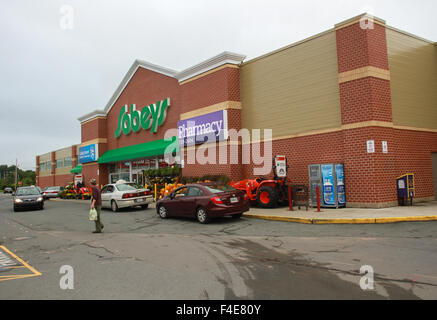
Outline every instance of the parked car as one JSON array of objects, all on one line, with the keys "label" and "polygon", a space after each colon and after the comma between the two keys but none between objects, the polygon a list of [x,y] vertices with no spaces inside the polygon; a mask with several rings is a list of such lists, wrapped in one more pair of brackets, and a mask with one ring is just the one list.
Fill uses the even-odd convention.
[{"label": "parked car", "polygon": [[38,186],[33,186],[32,184],[32,187],[36,187],[40,193],[43,197],[44,200],[46,200],[46,198],[42,189]]},{"label": "parked car", "polygon": [[52,187],[48,187],[43,193],[43,197],[44,195],[45,199],[54,198],[60,197],[59,196],[61,192],[62,192],[64,188],[59,186],[50,186]]},{"label": "parked car", "polygon": [[245,192],[238,190],[228,185],[200,184],[191,184],[177,188],[169,195],[158,201],[156,205],[157,214],[163,219],[172,216],[195,217],[200,223],[204,224],[209,222],[211,218],[227,216],[231,216],[235,218],[240,218],[243,213],[249,210],[250,204]]},{"label": "parked car", "polygon": [[102,202],[102,207],[112,209],[112,211],[117,212],[121,208],[140,206],[144,209],[148,208],[149,203],[153,203],[153,197],[149,189],[142,188],[138,188],[134,186],[129,183],[123,182],[118,182],[114,184],[108,184],[103,187],[101,192]]},{"label": "parked car", "polygon": [[9,187],[5,187],[4,190],[5,195],[7,193],[11,193],[12,194],[13,193],[13,189]]},{"label": "parked car", "polygon": [[44,207],[44,199],[37,187],[19,187],[16,192],[13,196],[13,210],[16,211],[19,209],[28,208],[37,208],[42,210]]}]

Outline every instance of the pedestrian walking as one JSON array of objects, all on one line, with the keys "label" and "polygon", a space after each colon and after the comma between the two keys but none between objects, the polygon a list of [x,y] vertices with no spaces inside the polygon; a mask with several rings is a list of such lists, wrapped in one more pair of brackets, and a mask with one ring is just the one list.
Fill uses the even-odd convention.
[{"label": "pedestrian walking", "polygon": [[97,220],[95,220],[95,228],[96,230],[92,232],[95,233],[101,233],[104,226],[102,222],[100,217],[101,211],[102,202],[101,197],[101,191],[98,185],[97,184],[95,179],[91,179],[90,182],[92,189],[91,209],[96,209],[97,213]]}]

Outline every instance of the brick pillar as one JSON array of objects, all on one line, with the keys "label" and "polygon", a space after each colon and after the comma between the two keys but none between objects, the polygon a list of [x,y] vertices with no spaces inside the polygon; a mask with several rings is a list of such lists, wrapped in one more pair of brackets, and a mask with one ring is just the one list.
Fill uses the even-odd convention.
[{"label": "brick pillar", "polygon": [[[228,124],[228,129],[234,129],[238,131],[241,129],[241,111],[240,88],[240,70],[238,65],[227,63],[212,70],[202,75],[181,82],[181,94],[183,103],[182,107],[181,120],[189,119],[216,111],[223,110],[227,110]],[[187,155],[194,147],[185,148],[185,163],[182,173],[185,176],[224,175],[228,176],[231,180],[238,180],[242,178],[241,152],[241,147],[238,147],[239,160],[237,164],[231,164],[230,158],[231,146],[226,142],[222,141],[216,148],[216,164],[200,164],[196,162],[195,164],[188,164]],[[219,158],[220,154],[224,154],[224,149],[227,154],[227,160],[225,164],[220,164]],[[207,144],[196,146],[196,151],[207,146]],[[208,155],[207,151],[205,151],[204,155]]]},{"label": "brick pillar", "polygon": [[56,164],[56,152],[52,151],[54,152],[51,152],[51,173],[50,180],[51,185],[55,186],[55,182]]},{"label": "brick pillar", "polygon": [[35,182],[38,187],[39,185],[39,174],[40,160],[40,156],[36,156],[36,170],[35,168],[36,176],[36,180]]},{"label": "brick pillar", "polygon": [[[98,145],[98,153],[101,157],[103,153],[107,151],[107,128],[106,117],[102,116],[97,116],[93,118],[86,121],[81,122],[81,138],[82,142],[79,147],[94,144]],[[85,185],[89,186],[89,180],[95,178],[98,185],[104,185],[108,183],[108,170],[106,164],[99,164],[95,162],[88,163],[82,164],[82,170],[83,180]]]},{"label": "brick pillar", "polygon": [[72,147],[71,153],[72,155],[72,166],[73,168],[78,165],[77,160],[77,146],[75,145],[73,146]]},{"label": "brick pillar", "polygon": [[[338,64],[341,112],[344,140],[344,162],[345,166],[347,199],[349,206],[371,207],[384,207],[394,205],[396,200],[395,185],[395,157],[393,153],[394,140],[390,88],[390,76],[387,49],[385,21],[375,18],[371,20],[363,15],[336,25],[336,37]],[[375,147],[375,153],[367,153],[367,143],[370,139],[374,141]],[[387,141],[389,148],[389,154],[382,153],[382,141]]]}]

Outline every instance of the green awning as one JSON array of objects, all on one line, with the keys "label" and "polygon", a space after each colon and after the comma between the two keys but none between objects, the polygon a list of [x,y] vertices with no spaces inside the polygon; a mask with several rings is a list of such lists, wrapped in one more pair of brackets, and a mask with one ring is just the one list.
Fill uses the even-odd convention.
[{"label": "green awning", "polygon": [[82,165],[80,164],[76,166],[71,170],[70,171],[70,172],[75,174],[77,173],[81,173],[82,171]]},{"label": "green awning", "polygon": [[98,162],[100,164],[120,161],[124,161],[148,157],[167,154],[170,154],[174,152],[179,152],[178,141],[176,135],[170,139],[166,140],[165,139],[157,140],[149,142],[106,151],[103,155],[99,157]]}]

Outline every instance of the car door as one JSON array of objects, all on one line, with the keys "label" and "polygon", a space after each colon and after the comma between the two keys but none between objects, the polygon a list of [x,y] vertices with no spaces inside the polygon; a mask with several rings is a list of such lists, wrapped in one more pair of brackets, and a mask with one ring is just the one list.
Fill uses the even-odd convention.
[{"label": "car door", "polygon": [[194,186],[190,186],[185,197],[181,198],[181,205],[184,209],[185,215],[193,217],[194,216],[195,216],[199,197],[203,197],[203,192],[204,191],[199,188]]},{"label": "car door", "polygon": [[173,192],[174,196],[173,198],[168,200],[165,204],[165,206],[167,209],[170,215],[177,216],[184,216],[186,215],[186,211],[183,205],[182,201],[185,197],[187,192],[188,187],[182,187],[178,189],[177,189]]},{"label": "car door", "polygon": [[101,191],[102,207],[109,208],[110,206],[111,195],[113,190],[113,186],[109,185],[106,186],[105,185]]}]

